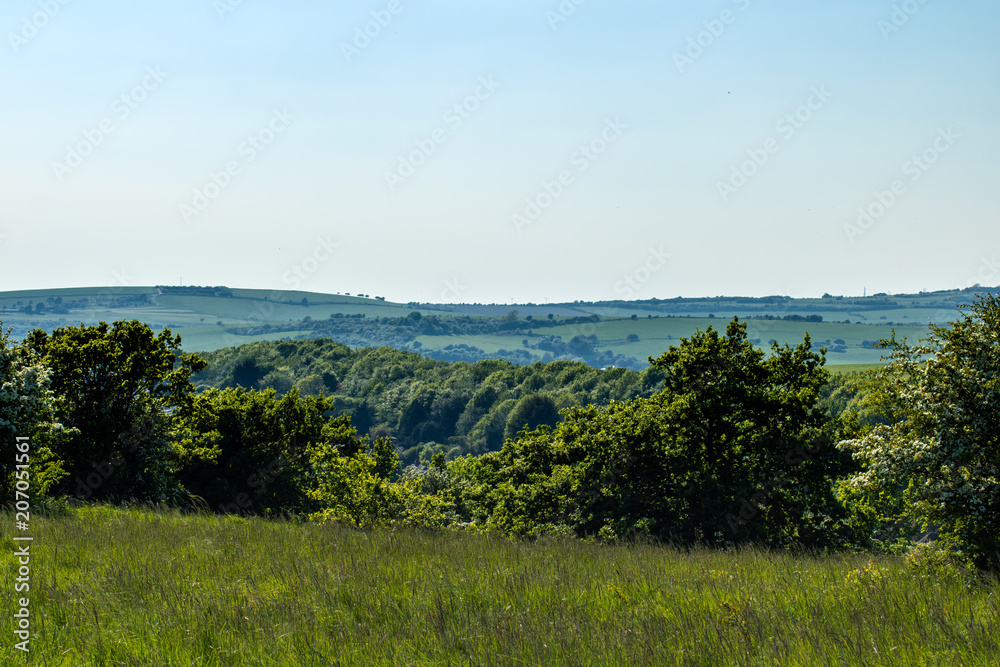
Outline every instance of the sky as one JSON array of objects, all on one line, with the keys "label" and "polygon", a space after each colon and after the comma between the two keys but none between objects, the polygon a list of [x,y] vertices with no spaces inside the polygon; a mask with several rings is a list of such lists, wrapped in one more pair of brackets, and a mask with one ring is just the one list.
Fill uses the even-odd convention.
[{"label": "sky", "polygon": [[391,301],[494,303],[778,294],[799,297],[908,292],[1000,284],[1000,8],[996,0],[718,0],[707,2],[565,0],[321,2],[317,0],[4,0],[0,19],[0,290],[87,286],[183,284],[379,295]]}]

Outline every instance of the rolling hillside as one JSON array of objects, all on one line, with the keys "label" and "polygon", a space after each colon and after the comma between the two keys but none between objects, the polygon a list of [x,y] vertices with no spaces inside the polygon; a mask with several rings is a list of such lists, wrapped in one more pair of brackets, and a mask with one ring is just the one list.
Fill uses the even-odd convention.
[{"label": "rolling hillside", "polygon": [[828,347],[830,365],[879,363],[882,353],[870,344],[894,330],[912,340],[923,335],[927,324],[952,320],[958,306],[988,288],[859,297],[826,296],[814,300],[787,297],[711,297],[547,304],[454,304],[398,303],[364,295],[206,287],[155,286],[77,288],[0,292],[0,321],[20,338],[33,328],[48,330],[61,326],[136,318],[157,329],[166,327],[182,335],[187,351],[210,351],[255,341],[327,337],[356,347],[388,345],[446,359],[471,359],[495,356],[519,362],[574,357],[587,359],[590,352],[595,364],[622,365],[621,358],[640,366],[698,328],[721,327],[733,316],[748,320],[751,338],[766,348],[771,340],[796,344],[807,330],[815,345]]}]

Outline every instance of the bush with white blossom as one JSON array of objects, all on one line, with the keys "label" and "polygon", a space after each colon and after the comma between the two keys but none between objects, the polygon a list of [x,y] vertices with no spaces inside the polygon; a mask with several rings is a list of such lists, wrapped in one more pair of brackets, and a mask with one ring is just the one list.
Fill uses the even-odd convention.
[{"label": "bush with white blossom", "polygon": [[915,346],[893,338],[884,342],[891,350],[888,365],[879,371],[873,400],[883,415],[889,416],[891,423],[872,426],[854,439],[838,443],[862,464],[862,470],[848,481],[856,491],[901,492],[912,515],[928,526],[938,527],[944,544],[954,548],[981,569],[1000,570],[1000,297],[988,294],[978,298],[971,306],[963,306],[958,320],[945,326],[931,325],[929,335]]}]

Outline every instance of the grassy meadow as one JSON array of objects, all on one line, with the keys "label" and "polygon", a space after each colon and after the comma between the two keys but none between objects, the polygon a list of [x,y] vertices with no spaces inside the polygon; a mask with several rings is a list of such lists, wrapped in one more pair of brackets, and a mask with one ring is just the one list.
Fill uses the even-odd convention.
[{"label": "grassy meadow", "polygon": [[[702,665],[994,665],[1000,663],[1000,605],[996,581],[974,581],[955,570],[913,565],[904,558],[861,555],[799,555],[750,549],[737,551],[683,550],[646,544],[607,546],[568,540],[521,542],[471,533],[384,529],[364,532],[340,526],[187,514],[175,510],[89,506],[32,519],[31,614],[33,637],[27,664],[48,665]],[[13,553],[13,514],[3,513],[3,599],[12,610],[17,563]],[[4,614],[0,652],[4,664],[26,664],[25,655],[13,648],[11,615]]]}]

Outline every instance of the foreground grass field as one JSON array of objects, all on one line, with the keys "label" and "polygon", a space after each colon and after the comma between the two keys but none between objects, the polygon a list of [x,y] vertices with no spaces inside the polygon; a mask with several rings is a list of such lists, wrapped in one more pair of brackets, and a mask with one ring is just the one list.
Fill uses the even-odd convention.
[{"label": "foreground grass field", "polygon": [[[520,543],[483,535],[405,530],[362,532],[336,526],[190,515],[164,510],[88,507],[50,518],[33,517],[30,608],[33,634],[29,664],[52,665],[736,665],[1000,665],[1000,606],[997,583],[974,583],[959,576],[912,569],[902,558],[871,558],[859,555],[805,556],[759,551],[683,551],[649,545],[607,546],[571,541]],[[3,664],[25,664],[25,656],[14,648],[12,614],[17,563],[13,553],[13,514],[3,513],[2,587],[5,613],[1,624]]]}]

